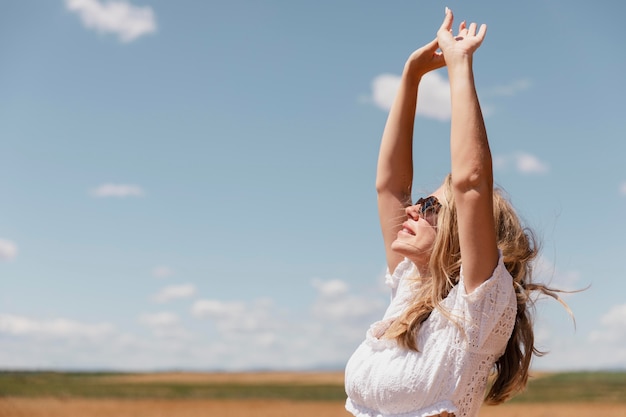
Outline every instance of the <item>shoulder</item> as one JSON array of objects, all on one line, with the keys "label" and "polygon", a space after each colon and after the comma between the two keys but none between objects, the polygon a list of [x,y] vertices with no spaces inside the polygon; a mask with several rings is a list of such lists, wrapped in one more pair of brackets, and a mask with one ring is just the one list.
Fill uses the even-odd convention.
[{"label": "shoulder", "polygon": [[461,265],[460,273],[460,277],[458,285],[460,294],[464,297],[468,298],[469,301],[481,299],[487,294],[494,291],[502,291],[508,294],[514,291],[513,282],[513,278],[506,268],[501,251],[499,251],[497,264],[490,277],[486,280],[478,287],[469,293],[466,292],[465,281],[463,270],[463,265]]}]

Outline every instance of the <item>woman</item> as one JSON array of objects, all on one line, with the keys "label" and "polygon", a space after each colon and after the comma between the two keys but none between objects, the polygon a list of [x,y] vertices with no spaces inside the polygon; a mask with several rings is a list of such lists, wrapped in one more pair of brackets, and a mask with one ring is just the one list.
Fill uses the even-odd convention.
[{"label": "woman", "polygon": [[[497,375],[486,398],[488,403],[501,403],[526,386],[530,361],[535,349],[529,310],[529,292],[536,289],[555,297],[551,289],[530,283],[530,263],[537,254],[533,238],[521,225],[512,207],[493,187],[492,161],[483,119],[474,84],[472,61],[486,34],[486,26],[461,23],[456,36],[452,33],[453,13],[446,8],[445,18],[433,41],[414,52],[405,64],[400,87],[388,117],[381,143],[377,171],[378,206],[388,266],[387,282],[392,288],[392,301],[382,320],[371,326],[364,341],[357,349],[346,366],[347,410],[358,416],[412,417],[441,416],[471,417],[477,415],[483,400],[489,374],[494,367]],[[433,194],[412,203],[412,139],[418,87],[422,75],[446,65],[451,93],[451,173]]]}]

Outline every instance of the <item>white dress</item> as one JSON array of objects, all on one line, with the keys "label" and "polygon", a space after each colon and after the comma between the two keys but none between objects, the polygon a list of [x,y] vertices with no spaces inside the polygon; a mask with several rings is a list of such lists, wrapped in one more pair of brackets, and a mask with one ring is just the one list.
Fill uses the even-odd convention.
[{"label": "white dress", "polygon": [[459,282],[442,302],[442,306],[451,314],[458,326],[435,309],[422,325],[417,337],[418,352],[400,347],[395,340],[376,338],[410,304],[416,271],[414,266],[407,258],[395,269],[393,276],[387,273],[386,282],[392,289],[391,302],[382,320],[373,324],[366,334],[366,338],[356,350],[347,363],[345,373],[345,387],[347,395],[346,409],[357,417],[426,417],[444,412],[453,413],[458,417],[476,417],[483,401],[488,375],[495,362],[504,352],[514,326],[517,308],[516,297],[511,276],[506,269],[500,256],[498,264],[490,278],[470,294],[466,294],[462,271]]}]

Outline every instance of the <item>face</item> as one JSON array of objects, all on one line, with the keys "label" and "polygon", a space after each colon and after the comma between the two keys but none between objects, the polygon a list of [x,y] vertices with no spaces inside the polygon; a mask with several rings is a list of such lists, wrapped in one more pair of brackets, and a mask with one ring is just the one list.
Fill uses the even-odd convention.
[{"label": "face", "polygon": [[405,210],[407,217],[391,247],[394,251],[412,260],[418,267],[427,266],[430,258],[436,235],[437,215],[439,207],[439,202],[444,198],[443,187],[441,187],[430,196],[420,199],[417,203],[406,208]]}]

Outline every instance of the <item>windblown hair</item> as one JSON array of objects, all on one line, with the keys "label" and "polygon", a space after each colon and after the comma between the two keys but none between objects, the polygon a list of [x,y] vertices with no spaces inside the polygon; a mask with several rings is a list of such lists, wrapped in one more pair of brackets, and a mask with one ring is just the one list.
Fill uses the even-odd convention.
[{"label": "windblown hair", "polygon": [[[534,345],[534,338],[532,316],[534,305],[531,293],[537,291],[561,301],[553,288],[531,282],[532,262],[538,255],[538,249],[535,237],[530,229],[523,227],[515,211],[499,189],[495,189],[493,196],[493,206],[496,229],[497,246],[502,253],[504,265],[512,277],[517,298],[517,312],[514,328],[503,355],[495,363],[495,379],[485,399],[487,404],[500,404],[524,389],[527,383],[530,363],[533,354],[539,356],[544,355]],[[400,346],[417,351],[417,334],[422,324],[435,308],[451,320],[455,319],[439,305],[454,286],[458,284],[460,276],[461,259],[456,210],[451,190],[451,175],[445,179],[446,189],[446,196],[438,215],[436,236],[431,255],[429,267],[430,276],[420,277],[413,303],[403,314],[390,325],[383,337],[396,340]]]}]

